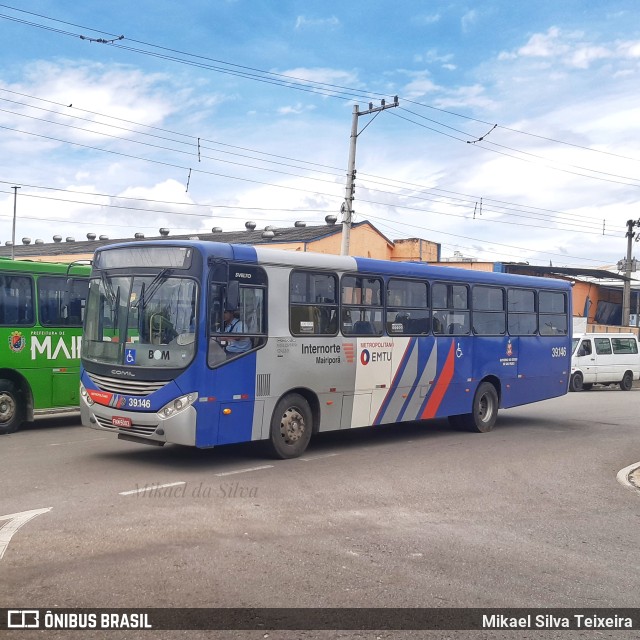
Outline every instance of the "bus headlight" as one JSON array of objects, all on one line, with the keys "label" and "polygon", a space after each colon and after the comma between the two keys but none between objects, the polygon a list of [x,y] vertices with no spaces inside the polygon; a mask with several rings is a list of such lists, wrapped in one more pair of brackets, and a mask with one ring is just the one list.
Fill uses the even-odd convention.
[{"label": "bus headlight", "polygon": [[190,393],[180,397],[170,402],[157,412],[158,417],[161,419],[167,419],[182,411],[193,404],[199,396],[195,393]]},{"label": "bus headlight", "polygon": [[93,400],[86,389],[82,383],[80,383],[80,392],[81,396],[88,406],[90,406],[94,404]]}]

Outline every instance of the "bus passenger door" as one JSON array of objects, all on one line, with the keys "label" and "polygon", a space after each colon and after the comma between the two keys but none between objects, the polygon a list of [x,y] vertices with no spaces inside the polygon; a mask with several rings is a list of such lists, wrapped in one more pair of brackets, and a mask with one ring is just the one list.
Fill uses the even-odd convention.
[{"label": "bus passenger door", "polygon": [[389,392],[392,380],[392,368],[394,343],[393,338],[387,337],[383,338],[358,338],[356,374],[353,417],[354,421],[352,426],[373,425],[377,416]]}]

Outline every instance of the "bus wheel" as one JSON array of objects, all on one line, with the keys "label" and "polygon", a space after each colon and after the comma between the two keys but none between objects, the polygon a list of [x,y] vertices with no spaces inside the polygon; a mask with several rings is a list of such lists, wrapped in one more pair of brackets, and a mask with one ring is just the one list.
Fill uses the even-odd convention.
[{"label": "bus wheel", "polygon": [[631,391],[633,384],[633,377],[631,373],[627,371],[624,376],[622,380],[619,384],[621,390],[626,391]]},{"label": "bus wheel", "polygon": [[23,420],[23,407],[13,383],[7,380],[0,380],[0,435],[8,434],[17,431]]},{"label": "bus wheel", "polygon": [[283,459],[295,458],[302,454],[309,444],[313,427],[311,410],[307,401],[300,394],[289,394],[282,398],[277,404],[272,417],[270,433],[271,452],[277,457]]},{"label": "bus wheel", "polygon": [[484,433],[491,431],[497,418],[499,404],[498,395],[493,384],[486,382],[481,383],[476,391],[473,402],[472,413],[459,416],[459,423],[473,431]]},{"label": "bus wheel", "polygon": [[583,390],[583,377],[580,372],[576,372],[571,376],[569,390],[576,392]]}]

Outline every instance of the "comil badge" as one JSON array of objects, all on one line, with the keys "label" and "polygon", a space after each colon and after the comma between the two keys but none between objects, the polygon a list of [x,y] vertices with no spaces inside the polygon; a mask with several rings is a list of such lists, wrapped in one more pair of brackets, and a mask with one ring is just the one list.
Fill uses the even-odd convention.
[{"label": "comil badge", "polygon": [[12,351],[17,353],[23,350],[26,345],[26,340],[23,334],[19,331],[15,331],[10,334],[9,339],[9,346]]}]

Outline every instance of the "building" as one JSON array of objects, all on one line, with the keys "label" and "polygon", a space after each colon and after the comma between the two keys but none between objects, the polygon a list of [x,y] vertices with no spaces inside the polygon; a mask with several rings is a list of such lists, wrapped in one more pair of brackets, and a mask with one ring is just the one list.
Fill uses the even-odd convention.
[{"label": "building", "polygon": [[[327,216],[325,225],[308,225],[298,221],[291,227],[268,226],[257,230],[255,222],[246,222],[244,231],[225,231],[215,226],[211,232],[170,236],[169,230],[160,228],[160,235],[148,239],[188,239],[192,238],[228,243],[274,246],[279,249],[298,251],[309,251],[339,255],[341,250],[342,225],[336,223],[336,216]],[[400,240],[390,240],[367,220],[352,224],[349,255],[387,260],[434,262],[440,259],[440,244],[421,239],[413,238]],[[78,241],[69,236],[64,242],[61,236],[54,236],[53,242],[47,243],[40,241],[32,244],[30,239],[24,237],[23,244],[13,247],[16,258],[43,261],[69,262],[82,259],[91,259],[96,249],[107,244],[136,241],[145,237],[139,232],[128,238],[111,239],[101,235],[97,240],[95,234],[89,233],[86,240]],[[12,256],[12,246],[0,246],[0,256]]]}]

